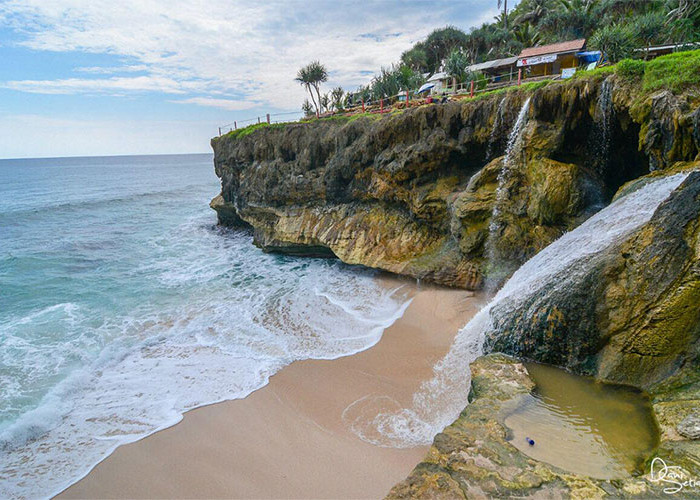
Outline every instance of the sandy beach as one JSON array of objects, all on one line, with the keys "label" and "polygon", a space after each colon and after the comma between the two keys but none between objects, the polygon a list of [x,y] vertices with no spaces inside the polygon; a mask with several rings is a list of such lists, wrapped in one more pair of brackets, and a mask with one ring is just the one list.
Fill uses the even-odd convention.
[{"label": "sandy beach", "polygon": [[[273,376],[268,385],[244,399],[215,404],[188,412],[180,423],[135,443],[120,447],[83,479],[62,493],[58,498],[381,498],[398,481],[404,478],[427,452],[427,446],[400,449],[377,446],[361,440],[351,429],[342,414],[347,407],[369,395],[389,396],[400,404],[409,406],[412,396],[423,381],[431,378],[433,365],[447,352],[456,333],[479,308],[481,300],[468,292],[402,282],[413,288],[413,301],[401,318],[386,330],[380,342],[369,350],[336,360],[308,360],[293,363]],[[389,285],[396,278],[383,278]]]}]

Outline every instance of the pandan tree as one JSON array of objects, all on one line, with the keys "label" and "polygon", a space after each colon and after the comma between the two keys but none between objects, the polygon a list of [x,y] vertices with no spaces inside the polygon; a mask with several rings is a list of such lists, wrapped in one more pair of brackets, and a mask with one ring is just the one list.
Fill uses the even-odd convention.
[{"label": "pandan tree", "polygon": [[601,51],[607,57],[610,62],[617,62],[632,55],[634,50],[634,44],[633,37],[629,30],[620,24],[612,24],[596,30],[590,40],[590,43],[592,47]]},{"label": "pandan tree", "polygon": [[308,99],[305,99],[303,104],[302,105],[302,110],[304,113],[306,117],[312,116],[314,113],[314,107]]},{"label": "pandan tree", "polygon": [[[311,63],[299,69],[296,79],[300,84],[306,88],[310,95],[317,112],[320,113],[321,103],[320,84],[327,81],[328,75],[326,68],[318,61],[312,61]],[[314,99],[312,88],[315,89],[318,100]]]},{"label": "pandan tree", "polygon": [[454,49],[449,55],[445,61],[444,69],[446,74],[452,78],[454,92],[456,91],[457,83],[458,81],[462,82],[465,77],[469,63],[469,58],[465,52],[459,49]]},{"label": "pandan tree", "polygon": [[333,108],[338,111],[344,109],[344,104],[345,98],[344,100],[345,93],[342,87],[338,86],[331,91],[331,100]]}]

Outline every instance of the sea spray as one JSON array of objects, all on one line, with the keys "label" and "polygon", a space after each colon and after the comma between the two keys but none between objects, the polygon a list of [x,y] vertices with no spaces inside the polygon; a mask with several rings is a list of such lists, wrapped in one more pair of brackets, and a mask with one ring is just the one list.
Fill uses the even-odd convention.
[{"label": "sea spray", "polygon": [[377,445],[391,447],[410,447],[429,444],[437,433],[453,422],[467,404],[471,380],[469,366],[472,361],[482,354],[485,337],[496,332],[493,320],[495,310],[501,318],[516,311],[542,290],[557,286],[566,286],[581,279],[595,263],[596,256],[609,247],[621,241],[651,219],[658,206],[684,181],[688,174],[683,173],[651,181],[643,187],[615,201],[572,231],[567,233],[533,257],[517,270],[488,304],[484,307],[459,331],[449,352],[435,365],[433,378],[423,383],[413,397],[412,405],[408,408],[400,408],[386,396],[370,395],[355,402],[346,409],[343,416],[345,421],[360,438]]},{"label": "sea spray", "polygon": [[530,98],[528,97],[521,107],[514,125],[509,135],[503,163],[498,174],[496,196],[490,220],[489,231],[485,245],[485,252],[489,268],[487,274],[485,289],[491,293],[510,272],[510,266],[499,253],[497,247],[497,241],[503,227],[502,214],[503,205],[509,198],[508,182],[512,179],[513,156],[521,147],[521,140],[522,132],[526,123],[530,105]]}]

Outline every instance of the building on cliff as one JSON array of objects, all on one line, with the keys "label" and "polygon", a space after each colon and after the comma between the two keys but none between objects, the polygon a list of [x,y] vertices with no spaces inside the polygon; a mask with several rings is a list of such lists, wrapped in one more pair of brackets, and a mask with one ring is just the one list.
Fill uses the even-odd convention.
[{"label": "building on cliff", "polygon": [[523,76],[535,77],[559,74],[564,69],[576,68],[579,64],[577,53],[583,51],[586,46],[586,39],[577,39],[553,44],[523,49],[517,59],[516,64],[518,68],[524,68]]}]

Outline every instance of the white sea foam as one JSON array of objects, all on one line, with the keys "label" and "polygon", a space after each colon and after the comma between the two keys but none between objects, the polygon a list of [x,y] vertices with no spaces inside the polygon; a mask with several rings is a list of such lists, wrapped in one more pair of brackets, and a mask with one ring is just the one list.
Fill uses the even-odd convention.
[{"label": "white sea foam", "polygon": [[[73,483],[121,444],[131,442],[179,422],[184,411],[222,400],[242,398],[266,384],[271,375],[294,360],[313,358],[331,359],[359,352],[377,343],[384,329],[402,315],[409,301],[400,289],[386,290],[375,281],[374,272],[354,269],[334,261],[289,258],[263,254],[252,246],[248,235],[212,228],[211,216],[193,217],[171,232],[148,241],[153,258],[129,273],[143,274],[162,291],[157,300],[136,301],[128,313],[97,320],[76,304],[62,302],[7,321],[2,325],[5,342],[0,356],[4,364],[0,376],[13,380],[15,393],[45,392],[34,407],[0,426],[0,498],[49,497]],[[62,372],[54,364],[74,364],[68,375],[56,383],[49,375]],[[18,382],[17,373],[25,373],[34,380]]]}]

